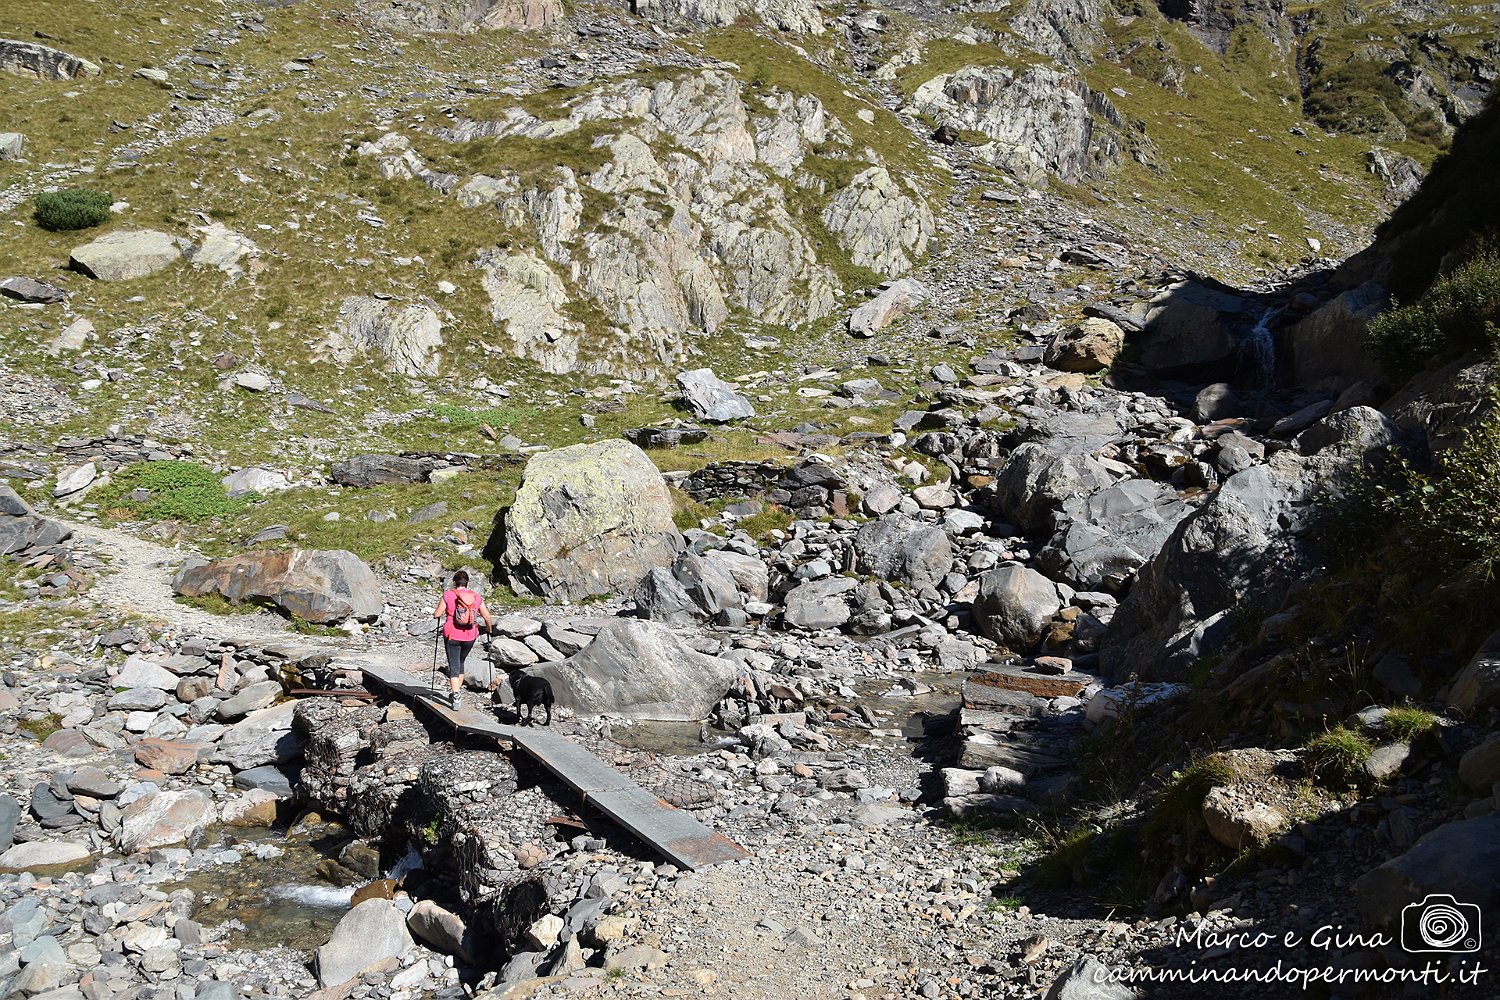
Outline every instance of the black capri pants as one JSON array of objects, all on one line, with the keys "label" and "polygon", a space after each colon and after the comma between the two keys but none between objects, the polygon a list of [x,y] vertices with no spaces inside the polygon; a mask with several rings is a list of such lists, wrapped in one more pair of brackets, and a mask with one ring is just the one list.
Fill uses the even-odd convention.
[{"label": "black capri pants", "polygon": [[450,678],[462,677],[464,670],[464,662],[475,644],[475,640],[460,641],[444,638],[447,663],[446,675]]}]

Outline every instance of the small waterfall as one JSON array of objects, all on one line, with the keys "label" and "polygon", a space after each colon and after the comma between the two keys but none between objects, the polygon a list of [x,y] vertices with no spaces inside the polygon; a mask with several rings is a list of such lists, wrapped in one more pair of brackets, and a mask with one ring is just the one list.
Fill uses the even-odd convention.
[{"label": "small waterfall", "polygon": [[394,864],[388,873],[387,877],[398,882],[412,871],[421,870],[424,866],[422,858],[415,846],[409,846],[407,854]]},{"label": "small waterfall", "polygon": [[1275,356],[1275,339],[1270,327],[1283,311],[1283,307],[1274,307],[1264,311],[1239,346],[1240,357],[1249,363],[1256,388],[1269,388],[1274,384]]}]

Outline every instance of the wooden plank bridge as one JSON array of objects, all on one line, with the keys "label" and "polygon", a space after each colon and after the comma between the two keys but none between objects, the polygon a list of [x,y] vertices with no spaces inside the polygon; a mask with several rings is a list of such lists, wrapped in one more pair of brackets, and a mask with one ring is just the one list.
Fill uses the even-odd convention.
[{"label": "wooden plank bridge", "polygon": [[507,741],[518,747],[562,781],[578,791],[582,799],[680,867],[691,870],[748,857],[748,850],[701,824],[688,813],[666,803],[568,739],[544,729],[501,724],[485,712],[473,709],[452,710],[416,675],[394,665],[371,661],[349,663],[388,692],[416,702],[443,718],[463,734]]}]

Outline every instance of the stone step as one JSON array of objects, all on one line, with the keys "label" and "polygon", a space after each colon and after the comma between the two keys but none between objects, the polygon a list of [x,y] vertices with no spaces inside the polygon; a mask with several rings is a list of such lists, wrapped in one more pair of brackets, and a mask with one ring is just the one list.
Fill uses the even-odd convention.
[{"label": "stone step", "polygon": [[1042,749],[1005,740],[987,741],[978,736],[965,741],[956,766],[972,770],[983,770],[996,765],[1010,768],[1029,776],[1049,771],[1060,770],[1069,766],[1069,759],[1049,749]]},{"label": "stone step", "polygon": [[1022,692],[1042,698],[1076,697],[1097,680],[1093,675],[1077,671],[1060,674],[1045,673],[1029,668],[1003,664],[987,664],[984,669],[972,672],[965,681],[962,689],[964,705],[982,708],[986,707],[997,698],[996,691]]}]

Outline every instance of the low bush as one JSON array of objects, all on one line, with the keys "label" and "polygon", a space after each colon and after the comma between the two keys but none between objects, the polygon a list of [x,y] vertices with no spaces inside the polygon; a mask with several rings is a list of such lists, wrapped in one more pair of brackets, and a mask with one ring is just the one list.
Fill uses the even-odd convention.
[{"label": "low bush", "polygon": [[107,515],[155,520],[175,520],[196,523],[241,512],[252,502],[252,497],[231,499],[217,476],[205,467],[187,461],[154,461],[133,464],[121,470],[98,492],[97,500],[100,511]]},{"label": "low bush", "polygon": [[1384,719],[1385,728],[1395,739],[1407,742],[1411,742],[1420,738],[1434,729],[1438,723],[1438,717],[1431,712],[1413,707],[1398,706],[1390,709]]},{"label": "low bush", "polygon": [[110,206],[113,200],[110,193],[88,188],[78,188],[40,194],[35,198],[34,219],[41,228],[51,231],[71,231],[95,227],[110,219]]},{"label": "low bush", "polygon": [[1368,340],[1372,351],[1390,374],[1404,380],[1432,361],[1468,351],[1500,347],[1500,252],[1487,247],[1462,267],[1437,279],[1419,301],[1393,308],[1377,316],[1369,325]]}]

